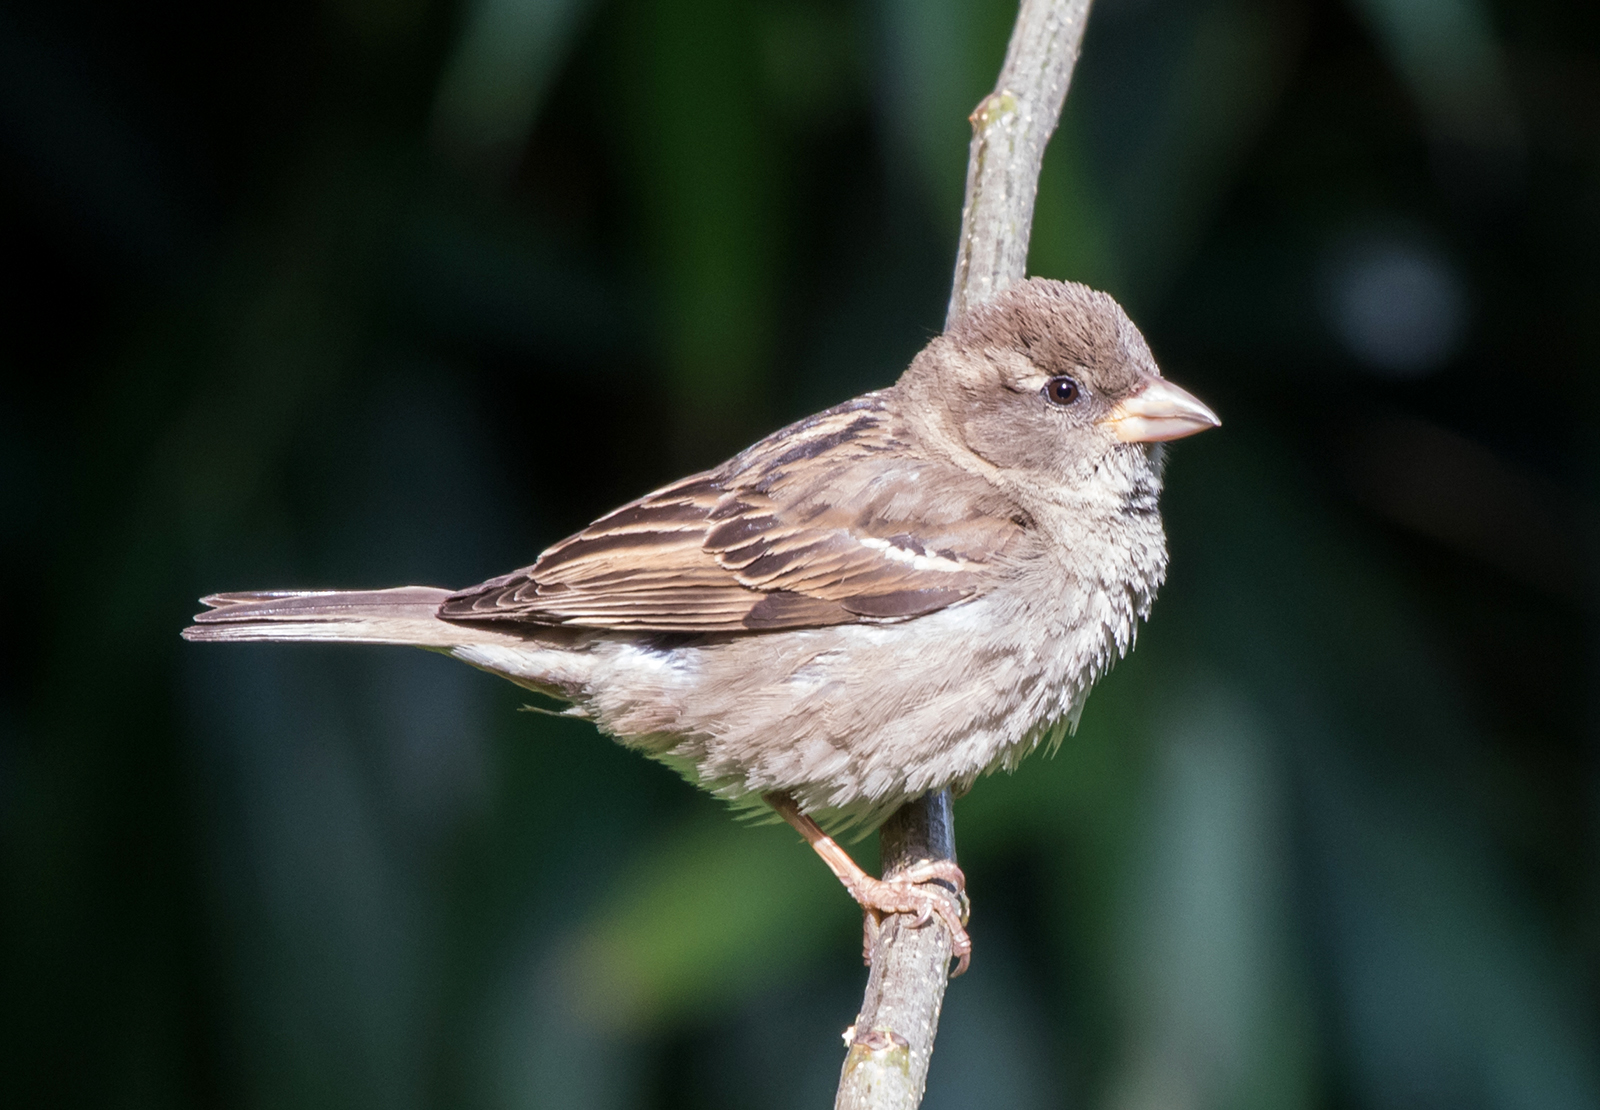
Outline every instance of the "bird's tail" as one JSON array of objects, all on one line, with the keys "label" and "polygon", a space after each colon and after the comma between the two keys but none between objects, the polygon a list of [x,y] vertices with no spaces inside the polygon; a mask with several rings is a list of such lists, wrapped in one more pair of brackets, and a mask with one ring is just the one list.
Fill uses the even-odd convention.
[{"label": "bird's tail", "polygon": [[208,607],[181,633],[186,640],[208,642],[269,641],[330,641],[418,646],[447,649],[473,645],[526,643],[520,636],[496,628],[443,621],[438,616],[439,606],[452,592],[443,588],[409,586],[390,589],[361,591],[261,591],[214,594],[201,600]]}]

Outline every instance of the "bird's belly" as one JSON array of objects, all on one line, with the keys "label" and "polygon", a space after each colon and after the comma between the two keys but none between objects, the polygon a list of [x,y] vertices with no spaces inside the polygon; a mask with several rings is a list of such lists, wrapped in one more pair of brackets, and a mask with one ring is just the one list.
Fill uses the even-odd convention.
[{"label": "bird's belly", "polygon": [[782,789],[793,792],[805,808],[872,820],[909,797],[952,784],[963,786],[998,764],[1012,765],[1076,713],[1094,680],[1132,640],[1133,607],[1102,591],[1061,591],[1041,601],[989,596],[900,624],[839,626],[736,638],[703,645],[665,647],[642,642],[597,644],[586,710],[604,730],[669,762],[717,793],[731,797]]}]

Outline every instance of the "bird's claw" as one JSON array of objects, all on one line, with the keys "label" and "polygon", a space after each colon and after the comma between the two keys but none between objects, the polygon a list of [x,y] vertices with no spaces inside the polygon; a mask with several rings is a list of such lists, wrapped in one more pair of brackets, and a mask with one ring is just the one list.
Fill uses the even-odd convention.
[{"label": "bird's claw", "polygon": [[971,904],[965,889],[965,874],[953,860],[926,860],[901,873],[892,877],[920,885],[935,884],[946,887],[956,898],[959,906],[959,921],[964,926],[969,921]]},{"label": "bird's claw", "polygon": [[[951,978],[964,974],[970,963],[972,944],[965,927],[970,915],[970,903],[965,893],[965,876],[952,860],[924,861],[883,880],[868,878],[852,886],[851,893],[864,908],[873,925],[880,926],[886,917],[896,914],[913,914],[912,928],[920,928],[932,923],[936,916],[951,935],[952,956],[959,960]],[[870,955],[877,930],[868,928],[866,954]]]}]

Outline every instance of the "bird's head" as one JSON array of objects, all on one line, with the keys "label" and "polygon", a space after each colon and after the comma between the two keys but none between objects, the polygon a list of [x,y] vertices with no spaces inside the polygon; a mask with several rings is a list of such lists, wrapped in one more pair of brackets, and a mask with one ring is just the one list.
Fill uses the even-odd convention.
[{"label": "bird's head", "polygon": [[1141,333],[1113,298],[1082,285],[1037,278],[1015,284],[995,300],[970,310],[924,350],[902,380],[901,387],[918,396],[918,409],[934,412],[946,435],[1002,474],[1070,490],[1110,473],[1152,469],[1150,445],[1187,436],[1221,424],[1215,413],[1192,395],[1163,378]]}]

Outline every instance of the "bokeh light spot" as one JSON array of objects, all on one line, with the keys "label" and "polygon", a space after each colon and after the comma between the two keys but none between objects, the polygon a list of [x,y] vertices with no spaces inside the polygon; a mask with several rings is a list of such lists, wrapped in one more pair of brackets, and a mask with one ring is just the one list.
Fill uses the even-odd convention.
[{"label": "bokeh light spot", "polygon": [[1340,342],[1367,368],[1395,378],[1420,377],[1440,368],[1459,351],[1467,321],[1467,298],[1463,280],[1451,263],[1438,251],[1426,245],[1396,237],[1367,236],[1338,245],[1332,251],[1323,290],[1323,310]]}]

